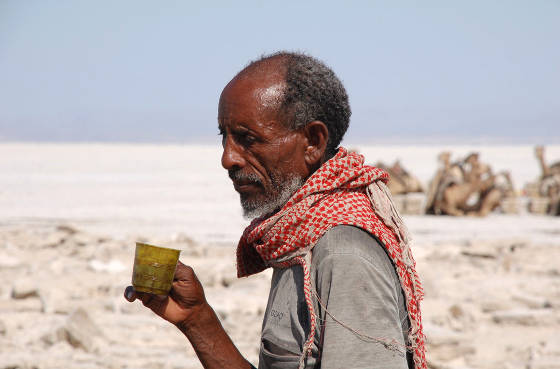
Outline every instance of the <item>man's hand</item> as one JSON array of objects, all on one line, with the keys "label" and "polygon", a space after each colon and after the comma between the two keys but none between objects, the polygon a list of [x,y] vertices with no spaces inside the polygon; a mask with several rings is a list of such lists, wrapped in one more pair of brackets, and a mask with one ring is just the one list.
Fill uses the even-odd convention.
[{"label": "man's hand", "polygon": [[173,324],[177,326],[187,324],[191,318],[200,308],[206,304],[206,300],[202,286],[191,267],[185,265],[179,261],[176,270],[172,288],[168,296],[161,296],[135,291],[131,285],[125,289],[124,296],[130,303],[137,299],[141,300],[142,304],[151,309],[154,313]]},{"label": "man's hand", "polygon": [[191,267],[178,262],[173,283],[169,296],[161,296],[135,291],[131,285],[126,288],[124,294],[125,299],[131,302],[137,299],[141,300],[144,306],[148,307],[157,315],[177,326],[191,343],[204,368],[211,369],[221,369],[225,368],[234,369],[248,369],[252,367],[239,352],[223,328],[213,309],[207,303],[202,286]]}]

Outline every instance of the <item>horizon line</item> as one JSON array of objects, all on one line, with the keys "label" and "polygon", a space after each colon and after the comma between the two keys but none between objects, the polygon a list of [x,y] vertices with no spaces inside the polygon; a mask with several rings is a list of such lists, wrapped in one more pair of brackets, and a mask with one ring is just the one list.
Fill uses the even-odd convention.
[{"label": "horizon line", "polygon": [[[390,136],[370,138],[363,138],[357,139],[350,137],[342,141],[342,146],[357,145],[387,145],[394,146],[405,145],[409,146],[414,145],[422,146],[427,145],[472,145],[476,146],[481,145],[495,145],[504,146],[511,145],[515,146],[530,145],[560,145],[560,136],[512,137],[477,136],[467,137],[460,137],[443,135],[439,136],[435,136],[413,137],[402,137]],[[166,139],[144,140],[139,139],[121,140],[98,140],[76,139],[72,140],[34,139],[13,139],[0,137],[0,144],[98,144],[117,145],[121,144],[136,145],[199,145],[204,146],[213,145],[220,146],[219,140],[213,136],[201,136],[194,139]]]}]

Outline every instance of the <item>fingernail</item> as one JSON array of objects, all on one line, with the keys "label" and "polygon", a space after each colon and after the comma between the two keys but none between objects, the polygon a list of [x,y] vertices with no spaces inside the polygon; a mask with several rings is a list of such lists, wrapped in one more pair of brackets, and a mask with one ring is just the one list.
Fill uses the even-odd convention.
[{"label": "fingernail", "polygon": [[126,298],[129,300],[131,300],[133,296],[133,292],[132,289],[128,289],[126,292]]}]

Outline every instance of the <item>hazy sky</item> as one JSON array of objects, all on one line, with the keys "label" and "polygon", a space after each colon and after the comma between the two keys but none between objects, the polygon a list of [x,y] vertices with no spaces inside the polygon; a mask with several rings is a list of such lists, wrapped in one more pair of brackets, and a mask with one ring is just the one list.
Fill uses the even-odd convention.
[{"label": "hazy sky", "polygon": [[0,140],[81,141],[156,141],[207,142],[216,134],[217,101],[222,88],[248,61],[262,54],[282,49],[306,51],[328,63],[343,81],[348,91],[353,112],[348,139],[356,142],[379,141],[387,137],[408,142],[426,137],[452,137],[468,140],[474,137],[506,137],[531,143],[532,137],[545,137],[552,142],[560,136],[560,0],[511,1],[382,1],[354,2],[302,1],[252,2],[134,1],[0,1]]}]

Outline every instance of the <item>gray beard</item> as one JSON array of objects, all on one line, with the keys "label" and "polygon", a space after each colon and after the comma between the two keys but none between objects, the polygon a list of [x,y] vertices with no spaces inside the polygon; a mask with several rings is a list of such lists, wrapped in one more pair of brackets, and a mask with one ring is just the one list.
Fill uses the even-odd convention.
[{"label": "gray beard", "polygon": [[301,177],[295,177],[282,183],[274,183],[275,194],[267,194],[266,199],[253,201],[241,198],[241,205],[243,209],[243,216],[247,219],[253,219],[273,214],[276,211],[286,204],[293,194],[302,187],[305,182]]}]

